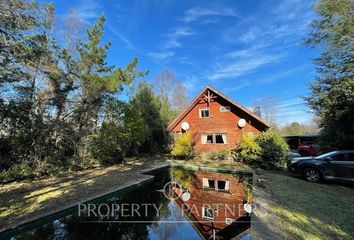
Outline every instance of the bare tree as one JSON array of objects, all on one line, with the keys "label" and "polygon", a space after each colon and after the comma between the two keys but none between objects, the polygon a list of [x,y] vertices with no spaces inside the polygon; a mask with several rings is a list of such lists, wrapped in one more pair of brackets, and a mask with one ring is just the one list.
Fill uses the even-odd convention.
[{"label": "bare tree", "polygon": [[73,8],[71,8],[68,14],[61,19],[61,22],[60,29],[63,35],[65,41],[65,45],[71,52],[75,52],[76,50],[76,46],[78,42],[83,36],[85,32],[85,24],[83,19],[81,18],[79,13]]},{"label": "bare tree", "polygon": [[269,96],[266,96],[261,98],[253,100],[253,109],[259,109],[260,113],[260,116],[265,119],[270,123],[272,128],[276,126],[278,124],[278,120],[277,118],[279,111],[279,106],[277,102],[273,97]]},{"label": "bare tree", "polygon": [[177,81],[176,76],[172,71],[168,70],[165,70],[158,74],[157,75],[154,84],[161,101],[164,102],[171,102],[171,94],[173,89],[176,82]]},{"label": "bare tree", "polygon": [[174,87],[174,89],[172,93],[172,107],[178,112],[182,111],[183,108],[187,105],[188,101],[187,94],[187,90],[185,86],[179,81],[177,81]]},{"label": "bare tree", "polygon": [[177,80],[176,76],[172,71],[168,70],[164,70],[156,76],[156,78],[154,84],[161,101],[161,102],[166,103],[167,103],[171,106],[173,110],[177,111],[181,111],[186,105],[188,100],[186,92],[188,91],[181,81]]}]

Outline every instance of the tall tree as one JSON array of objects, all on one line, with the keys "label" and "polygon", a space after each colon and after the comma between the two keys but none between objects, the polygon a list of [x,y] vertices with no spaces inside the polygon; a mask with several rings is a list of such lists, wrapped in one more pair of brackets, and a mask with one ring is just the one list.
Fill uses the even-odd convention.
[{"label": "tall tree", "polygon": [[315,59],[318,74],[315,80],[310,86],[311,94],[305,98],[309,105],[314,111],[319,118],[319,125],[322,129],[322,143],[326,146],[333,146],[341,148],[354,148],[354,60],[354,13],[354,1],[350,0],[321,0],[316,3],[315,8],[318,17],[312,23],[312,30],[306,40],[307,44],[313,47],[317,47],[321,49],[321,55]]},{"label": "tall tree", "polygon": [[186,87],[180,81],[176,81],[172,94],[172,107],[177,113],[181,112],[188,102],[187,91]]},{"label": "tall tree", "polygon": [[168,135],[166,131],[166,124],[163,120],[160,113],[160,103],[157,96],[154,95],[152,87],[144,81],[139,84],[138,89],[131,101],[131,105],[140,112],[144,123],[145,129],[145,140],[142,145],[142,151],[147,152],[152,152],[161,151],[165,147],[168,142]]},{"label": "tall tree", "polygon": [[186,87],[177,79],[175,74],[170,70],[164,70],[156,76],[154,83],[157,94],[161,103],[161,107],[160,112],[163,119],[167,124],[170,123],[183,108],[187,104]]},{"label": "tall tree", "polygon": [[46,106],[48,101],[45,97],[45,92],[42,86],[47,81],[46,71],[52,68],[53,64],[51,57],[53,45],[53,39],[50,33],[53,26],[54,12],[53,4],[40,4],[32,1],[12,0],[0,1],[0,83],[1,99],[3,103],[1,111],[1,122],[2,134],[6,133],[6,138],[10,138],[18,144],[12,150],[16,156],[15,161],[27,157],[29,162],[31,158],[37,160],[41,158],[44,154],[46,143],[50,147],[47,141],[48,132],[45,126],[44,116],[50,114]]}]

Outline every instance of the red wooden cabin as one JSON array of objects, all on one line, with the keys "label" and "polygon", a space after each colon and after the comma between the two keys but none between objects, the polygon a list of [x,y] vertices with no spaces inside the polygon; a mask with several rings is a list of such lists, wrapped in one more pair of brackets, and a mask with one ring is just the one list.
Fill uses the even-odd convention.
[{"label": "red wooden cabin", "polygon": [[175,135],[180,134],[185,131],[189,131],[192,137],[192,144],[195,152],[211,151],[232,148],[240,142],[243,134],[246,134],[250,136],[256,135],[263,131],[266,131],[270,126],[268,122],[250,110],[234,101],[215,89],[207,85],[185,108],[171,123],[167,129]]}]

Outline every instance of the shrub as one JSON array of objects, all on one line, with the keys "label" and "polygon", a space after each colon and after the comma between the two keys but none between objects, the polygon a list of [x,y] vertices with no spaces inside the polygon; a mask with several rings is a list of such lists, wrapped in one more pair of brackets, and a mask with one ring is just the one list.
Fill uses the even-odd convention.
[{"label": "shrub", "polygon": [[0,173],[0,182],[9,182],[13,181],[26,179],[35,177],[33,171],[32,167],[31,167],[26,163],[21,163],[19,164],[15,164],[10,167],[7,171],[4,171]]},{"label": "shrub", "polygon": [[261,167],[267,169],[275,169],[280,168],[285,166],[288,159],[289,153],[289,148],[287,144],[281,136],[277,134],[270,132],[265,132],[255,137],[255,142],[259,145],[260,149],[260,156],[262,160]]},{"label": "shrub", "polygon": [[205,157],[203,157],[207,159],[205,160],[229,160],[230,158],[230,154],[231,156],[230,150],[223,149],[223,150],[214,151],[210,152],[207,152]]},{"label": "shrub", "polygon": [[187,158],[191,156],[192,154],[192,152],[191,137],[189,133],[184,133],[177,138],[174,146],[171,152],[171,155],[176,158]]},{"label": "shrub", "polygon": [[234,153],[233,156],[235,160],[236,161],[251,165],[252,166],[259,166],[261,162],[261,150],[260,146],[256,143],[255,138],[244,135],[240,143],[236,148],[233,153]]},{"label": "shrub", "polygon": [[102,166],[110,165],[116,163],[120,163],[124,160],[123,151],[119,140],[119,133],[114,132],[115,129],[109,129],[113,131],[110,132],[108,128],[103,127],[97,134],[92,134],[90,137],[90,152],[93,158],[98,160]]}]

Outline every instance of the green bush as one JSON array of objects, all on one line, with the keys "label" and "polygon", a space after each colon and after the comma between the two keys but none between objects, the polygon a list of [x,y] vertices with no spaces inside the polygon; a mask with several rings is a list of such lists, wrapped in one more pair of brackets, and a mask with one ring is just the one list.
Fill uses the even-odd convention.
[{"label": "green bush", "polygon": [[286,165],[289,155],[289,148],[287,144],[281,136],[277,134],[270,132],[265,132],[255,137],[255,141],[259,146],[261,150],[260,152],[260,156],[262,160],[261,163],[261,167],[267,169],[275,169],[283,167]]},{"label": "green bush", "polygon": [[0,173],[0,182],[9,182],[13,181],[26,179],[35,177],[32,167],[30,166],[26,163],[19,163],[21,164],[17,164],[13,165],[7,170]]},{"label": "green bush", "polygon": [[124,153],[119,140],[119,133],[115,132],[117,130],[112,128],[110,130],[107,126],[103,126],[101,130],[96,134],[92,134],[90,137],[90,152],[93,158],[99,160],[100,164],[104,166],[116,163],[121,163],[124,159]]},{"label": "green bush", "polygon": [[206,160],[229,160],[230,158],[230,154],[231,156],[230,150],[222,149],[224,150],[221,150],[209,152],[206,153]]},{"label": "green bush", "polygon": [[190,135],[189,133],[184,133],[177,138],[175,144],[172,149],[171,154],[173,157],[178,158],[187,158],[191,156],[192,154],[191,136]]},{"label": "green bush", "polygon": [[255,138],[244,135],[241,141],[235,149],[233,153],[234,153],[233,156],[235,161],[244,163],[253,166],[259,166],[261,162],[261,150],[260,146],[256,143]]},{"label": "green bush", "polygon": [[246,136],[243,137],[240,143],[234,150],[233,154],[234,160],[240,162],[256,167],[260,167],[266,169],[275,169],[280,168],[285,166],[288,159],[289,151],[288,146],[281,136],[271,132],[264,132],[254,138]]}]

